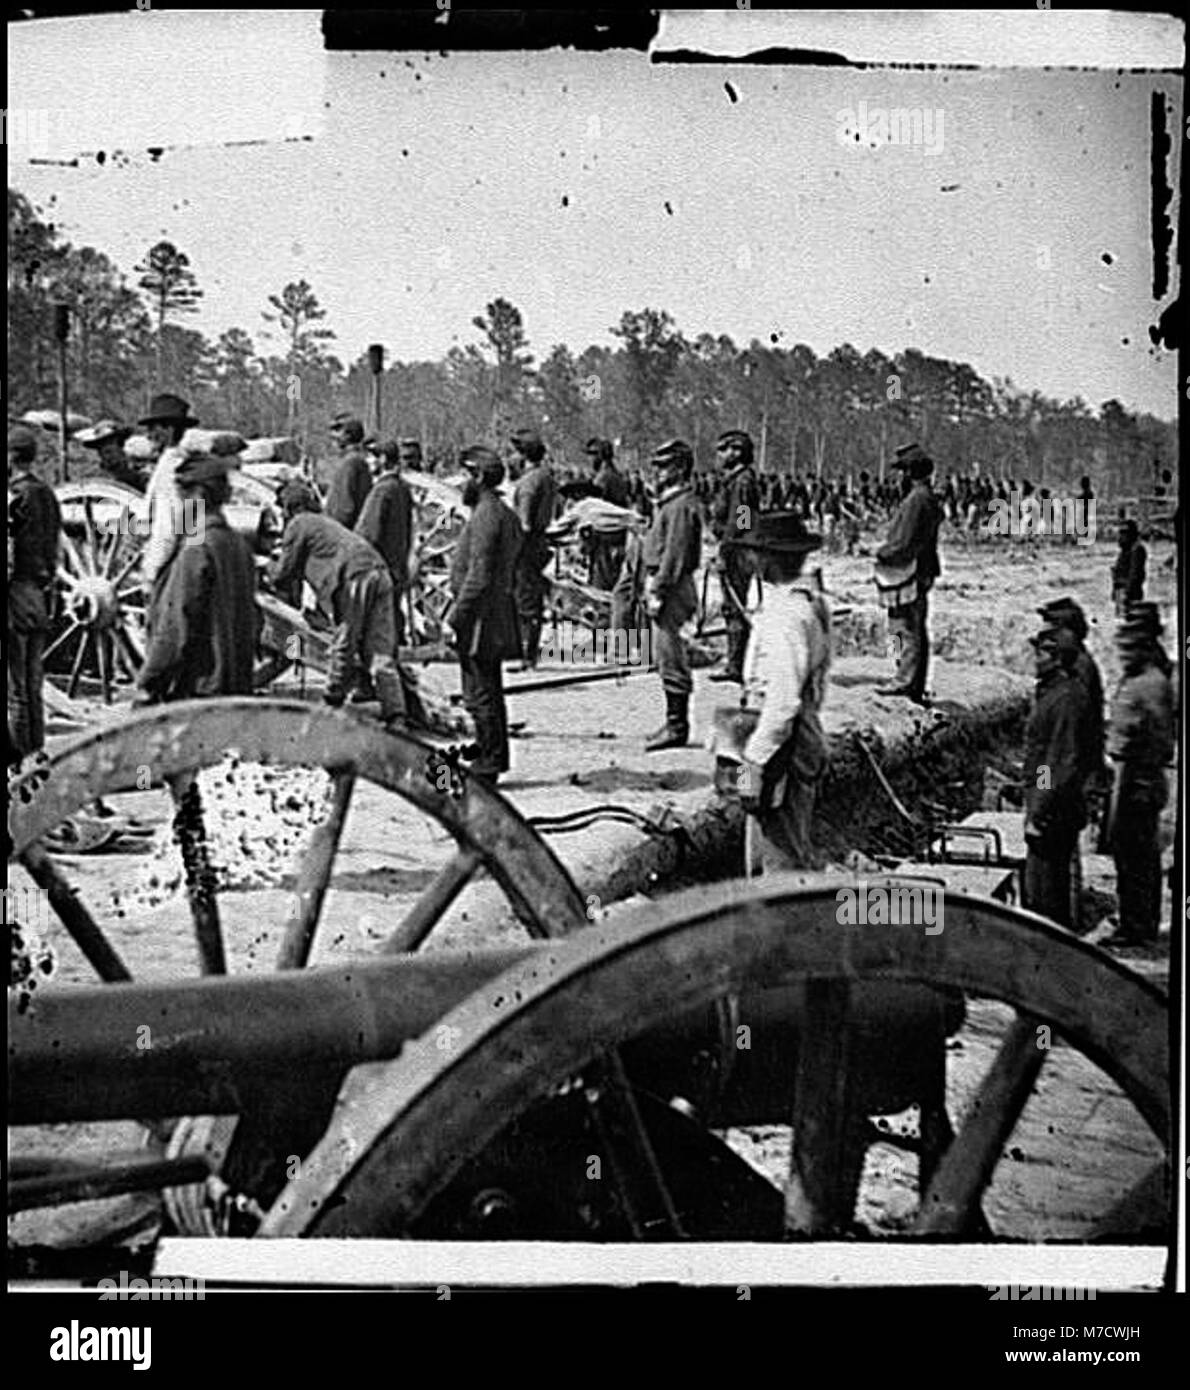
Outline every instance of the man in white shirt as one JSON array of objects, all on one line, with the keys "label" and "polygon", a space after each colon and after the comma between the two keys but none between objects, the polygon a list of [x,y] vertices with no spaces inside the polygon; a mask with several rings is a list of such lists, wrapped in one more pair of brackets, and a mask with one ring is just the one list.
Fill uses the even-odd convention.
[{"label": "man in white shirt", "polygon": [[151,611],[153,593],[158,577],[163,573],[179,544],[183,533],[181,499],[175,480],[175,472],[186,456],[179,447],[184,431],[200,422],[191,415],[189,403],[179,396],[166,393],[152,397],[149,411],[138,422],[160,451],[148,482],[146,493],[150,522],[150,534],[143,553],[142,568]]},{"label": "man in white shirt", "polygon": [[744,662],[745,704],[759,710],[759,718],[743,749],[737,780],[742,804],[749,814],[745,852],[751,865],[756,845],[765,872],[818,867],[811,834],[811,819],[818,785],[827,767],[828,748],[819,713],[823,701],[831,657],[831,618],[824,595],[801,578],[806,555],[822,545],[822,537],[806,531],[799,515],[793,511],[761,513],[747,532],[727,543],[754,551],[764,583],[764,605],[755,613]]}]

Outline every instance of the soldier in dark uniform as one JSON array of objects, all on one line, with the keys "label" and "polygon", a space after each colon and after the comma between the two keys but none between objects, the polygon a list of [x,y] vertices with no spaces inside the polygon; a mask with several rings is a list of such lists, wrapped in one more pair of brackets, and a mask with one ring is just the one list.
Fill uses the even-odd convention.
[{"label": "soldier in dark uniform", "polygon": [[673,439],[658,447],[651,460],[655,471],[656,509],[643,549],[646,607],[652,622],[654,657],[666,696],[667,722],[646,741],[646,752],[686,746],[689,738],[688,706],[693,685],[681,629],[697,609],[697,592],[694,577],[701,559],[701,520],[691,486],[693,455],[687,443]]},{"label": "soldier in dark uniform", "polygon": [[1118,536],[1119,548],[1112,570],[1112,594],[1117,614],[1121,618],[1125,616],[1127,605],[1144,600],[1147,550],[1140,540],[1137,524],[1134,520],[1126,519],[1120,523]]},{"label": "soldier in dark uniform", "polygon": [[402,471],[424,471],[424,465],[420,441],[414,438],[407,437],[398,441],[399,464]]},{"label": "soldier in dark uniform", "polygon": [[522,430],[511,436],[511,443],[525,465],[514,490],[514,506],[525,537],[517,563],[516,576],[516,601],[523,658],[522,671],[536,667],[540,645],[544,600],[550,586],[543,573],[553,553],[545,534],[554,519],[557,495],[556,483],[546,458],[544,445],[536,431]]},{"label": "soldier in dark uniform", "polygon": [[61,535],[61,514],[54,490],[33,472],[37,454],[37,437],[31,429],[18,425],[8,431],[9,530],[11,553],[8,592],[7,702],[10,743],[18,759],[44,747],[43,659],[52,612],[53,594]]},{"label": "soldier in dark uniform", "polygon": [[1084,783],[1087,763],[1081,746],[1089,721],[1088,700],[1081,682],[1064,668],[1060,656],[1061,636],[1058,628],[1048,625],[1029,641],[1034,648],[1037,680],[1034,703],[1026,729],[1023,788],[1025,816],[1024,834],[1027,850],[1024,879],[1024,906],[1062,925],[1071,926],[1071,862],[1085,818]]},{"label": "soldier in dark uniform", "polygon": [[515,514],[502,501],[497,490],[504,478],[504,466],[496,452],[482,445],[465,449],[462,460],[470,475],[462,499],[473,511],[458,540],[452,565],[451,579],[454,602],[448,618],[456,634],[464,701],[476,727],[476,754],[469,772],[494,785],[510,765],[502,664],[522,651],[512,584],[524,534]]},{"label": "soldier in dark uniform", "polygon": [[[591,459],[594,472],[593,483],[594,493],[613,505],[627,508],[631,505],[627,478],[614,465],[614,449],[610,440],[594,437],[586,443],[585,453]],[[592,538],[590,581],[594,587],[609,591],[614,588],[622,567],[627,539],[627,530],[595,534]]]},{"label": "soldier in dark uniform", "polygon": [[[366,498],[354,530],[385,559],[392,583],[395,645],[393,652],[404,693],[406,715],[411,723],[426,724],[426,713],[414,670],[400,661],[400,648],[405,636],[403,602],[409,579],[409,569],[414,523],[413,493],[400,476],[402,446],[390,440],[379,448],[380,474]],[[357,695],[365,699],[376,698],[371,682],[365,678]]]},{"label": "soldier in dark uniform", "polygon": [[371,471],[362,447],[365,434],[363,423],[357,418],[343,415],[336,418],[331,427],[332,436],[341,455],[331,480],[326,499],[325,512],[328,517],[349,529],[354,527],[372,485]]},{"label": "soldier in dark uniform", "polygon": [[743,430],[729,430],[720,437],[717,447],[718,460],[723,471],[723,480],[713,517],[713,531],[719,544],[718,573],[723,595],[722,611],[727,629],[727,653],[725,669],[708,677],[713,681],[741,682],[744,659],[751,628],[746,611],[753,570],[751,551],[735,542],[747,538],[761,511],[761,491],[753,465],[753,441]]},{"label": "soldier in dark uniform", "polygon": [[387,722],[407,719],[404,689],[395,661],[396,640],[391,579],[385,559],[368,542],[319,510],[317,499],[305,485],[294,480],[281,489],[278,500],[286,521],[280,555],[270,568],[269,577],[277,591],[292,599],[303,579],[313,587],[321,607],[334,622],[324,703],[333,707],[341,706],[363,669],[380,699],[381,717]]},{"label": "soldier in dark uniform", "polygon": [[1152,621],[1143,610],[1127,617],[1116,632],[1123,673],[1113,701],[1107,744],[1108,756],[1115,765],[1115,782],[1109,811],[1108,836],[1117,871],[1118,931],[1103,944],[1117,946],[1152,944],[1158,937],[1162,888],[1158,830],[1160,813],[1169,795],[1165,767],[1172,762],[1175,748],[1174,705],[1171,684],[1158,659]]},{"label": "soldier in dark uniform", "polygon": [[75,440],[87,448],[95,451],[99,466],[103,473],[117,482],[142,494],[146,492],[147,476],[129,460],[124,451],[124,444],[132,432],[130,427],[122,426],[111,420],[102,420],[93,426],[79,431],[74,435]]},{"label": "soldier in dark uniform", "polygon": [[179,463],[173,479],[183,499],[202,499],[202,524],[195,533],[185,535],[162,575],[159,604],[138,683],[145,704],[205,697],[251,694],[259,618],[255,600],[256,569],[249,543],[228,524],[222,508],[230,496],[228,474],[237,461],[231,456],[191,455]]},{"label": "soldier in dark uniform", "polygon": [[916,443],[897,449],[893,466],[903,470],[902,501],[895,515],[885,544],[876,553],[877,562],[896,567],[915,565],[916,593],[909,603],[889,609],[889,630],[898,652],[896,683],[877,692],[882,695],[904,697],[921,704],[924,700],[929,655],[928,618],[928,594],[941,570],[936,542],[942,514],[929,481],[935,464]]}]

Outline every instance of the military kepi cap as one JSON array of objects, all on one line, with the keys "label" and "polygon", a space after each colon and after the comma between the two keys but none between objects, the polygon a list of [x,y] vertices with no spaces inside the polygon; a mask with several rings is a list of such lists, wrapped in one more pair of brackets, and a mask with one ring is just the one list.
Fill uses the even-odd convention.
[{"label": "military kepi cap", "polygon": [[191,415],[190,405],[184,398],[170,393],[163,393],[152,397],[148,412],[138,420],[139,425],[164,424],[181,424],[185,426],[195,426],[200,422]]},{"label": "military kepi cap", "polygon": [[33,430],[23,425],[16,425],[9,428],[7,438],[8,451],[20,457],[28,459],[35,458],[37,451],[37,437]]},{"label": "military kepi cap", "polygon": [[498,453],[486,445],[477,444],[464,449],[460,460],[464,467],[496,485],[503,481],[505,474],[504,464]]},{"label": "military kepi cap", "polygon": [[891,466],[897,469],[903,469],[909,472],[910,476],[915,478],[928,476],[933,470],[934,466],[933,460],[925,452],[918,443],[915,442],[898,447],[895,451]]},{"label": "military kepi cap", "polygon": [[731,444],[752,444],[751,436],[745,431],[740,429],[730,429],[721,434],[717,443],[717,449],[721,449]]},{"label": "military kepi cap", "polygon": [[538,450],[543,449],[543,442],[538,432],[533,429],[518,429],[510,435],[510,441],[520,452]]},{"label": "military kepi cap", "polygon": [[650,461],[652,465],[663,465],[671,463],[693,464],[693,453],[688,444],[679,439],[671,439],[657,446],[652,453]]},{"label": "military kepi cap", "polygon": [[1038,632],[1028,639],[1031,646],[1037,649],[1045,648],[1055,650],[1060,646],[1060,628],[1053,625],[1048,625],[1041,628]]}]

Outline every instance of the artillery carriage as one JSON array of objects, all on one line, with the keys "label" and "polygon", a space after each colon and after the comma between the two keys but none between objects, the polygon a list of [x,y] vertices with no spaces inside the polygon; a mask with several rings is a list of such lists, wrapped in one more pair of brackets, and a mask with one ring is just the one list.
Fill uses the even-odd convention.
[{"label": "artillery carriage", "polygon": [[[145,1189],[163,1192],[170,1223],[185,1235],[778,1241],[790,1227],[817,1234],[851,1228],[872,1116],[920,1104],[920,1134],[897,1141],[919,1153],[920,1203],[907,1233],[929,1239],[988,1232],[979,1203],[1048,1055],[1035,1044],[1042,1024],[1112,1077],[1168,1153],[1170,1112],[1167,1010],[1160,990],[1054,924],[996,901],[948,892],[944,934],[880,930],[837,921],[837,891],[856,880],[818,874],[726,883],[676,894],[615,921],[591,922],[585,900],[555,854],[505,798],[461,772],[451,751],[300,701],[240,698],[156,707],[73,741],[10,784],[10,854],[40,887],[103,984],[37,990],[28,1008],[9,992],[10,1122],[21,1127],[132,1119],[144,1125],[145,1148],[98,1164],[22,1156],[10,1168],[9,1212]],[[103,927],[40,841],[89,799],[132,791],[150,765],[154,781],[186,778],[233,748],[246,763],[326,768],[332,794],[304,852],[273,973],[228,974],[224,937],[244,924],[221,916],[210,880],[193,874],[188,894],[204,973],[197,979],[137,984]],[[353,791],[366,780],[434,819],[456,848],[370,958],[310,965]],[[1002,1001],[1018,1011],[956,1134],[948,1118],[945,1047],[965,995]],[[523,942],[465,950],[419,950],[468,881],[488,876],[523,927]],[[731,1126],[793,1123],[794,1160],[783,1192],[724,1142]],[[1137,1233],[1107,1213],[1102,1231]],[[605,1181],[590,1182],[590,1156],[600,1157]],[[1161,1164],[1140,1185],[1160,1189]],[[137,1046],[146,1023],[154,1045]]]}]

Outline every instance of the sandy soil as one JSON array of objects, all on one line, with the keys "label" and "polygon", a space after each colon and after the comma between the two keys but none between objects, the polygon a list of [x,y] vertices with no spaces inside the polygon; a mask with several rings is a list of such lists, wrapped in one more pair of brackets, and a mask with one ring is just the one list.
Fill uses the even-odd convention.
[{"label": "sandy soil", "polygon": [[[510,717],[520,727],[504,792],[529,817],[610,801],[654,815],[664,805],[689,814],[711,797],[711,760],[700,746],[647,756],[642,741],[664,713],[659,681],[648,674],[554,691],[516,694],[527,678],[510,676]],[[937,653],[931,681],[937,698],[967,704],[1029,688],[1029,636],[1037,604],[1064,592],[1078,596],[1093,621],[1089,646],[1102,666],[1109,695],[1118,674],[1107,595],[1112,546],[948,546],[931,621]],[[1076,1236],[1141,1174],[1159,1151],[1139,1116],[1102,1074],[1081,1057],[1065,1051],[1052,1057],[988,1194],[988,1214],[996,1231],[1019,1238]],[[319,768],[278,775],[224,767],[207,775],[205,799],[226,886],[220,900],[231,966],[234,971],[270,970],[289,901],[289,876],[327,784]],[[448,856],[454,844],[438,826],[391,795],[361,784],[355,794],[312,963],[375,950]],[[113,809],[160,825],[149,854],[85,856],[68,863],[69,874],[139,979],[188,976],[198,969],[163,792],[111,797]],[[914,707],[873,694],[887,674],[882,618],[871,602],[870,561],[862,557],[823,559],[826,587],[856,610],[839,624],[839,658],[826,712],[827,728],[874,727],[887,737],[908,722],[928,717]],[[870,1152],[859,1216],[876,1230],[895,1234],[912,1214],[915,1158],[879,1145]],[[424,948],[447,949],[521,938],[524,929],[496,903],[495,885],[481,879],[467,888]],[[957,1120],[990,1061],[1008,1013],[1000,1005],[977,1003],[949,1056],[950,1109]],[[607,823],[550,841],[582,889],[644,837],[632,827]],[[18,1131],[12,1138],[15,1153],[50,1147],[72,1154],[140,1140],[136,1126],[55,1127],[52,1132]],[[32,923],[59,954],[51,989],[91,980],[90,968],[55,922]],[[732,1134],[733,1145],[775,1179],[785,1168],[788,1132]],[[1173,547],[1150,547],[1150,594],[1165,605],[1169,649],[1177,646],[1174,574],[1162,566]],[[58,1238],[85,1239],[94,1219],[110,1224],[112,1204],[90,1204],[61,1211],[53,1223]],[[714,706],[728,700],[734,688],[710,684],[696,673],[695,738],[702,742]],[[32,1213],[10,1223],[10,1241],[47,1240],[47,1221]],[[1108,863],[1092,863],[1087,884],[1105,902],[1114,888]],[[429,687],[445,695],[455,686],[455,669],[440,665],[422,675]],[[1160,976],[1161,954],[1141,967]],[[130,1198],[125,1207],[143,1213],[143,1201]]]}]

